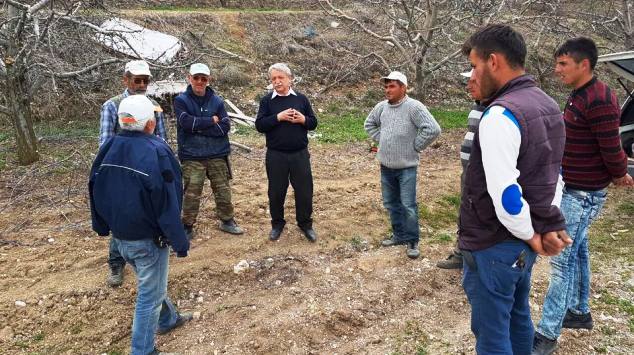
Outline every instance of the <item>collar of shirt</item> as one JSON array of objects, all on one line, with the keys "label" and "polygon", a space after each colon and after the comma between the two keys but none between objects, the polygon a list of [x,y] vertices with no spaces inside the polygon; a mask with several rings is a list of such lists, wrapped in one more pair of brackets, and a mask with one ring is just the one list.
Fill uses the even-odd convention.
[{"label": "collar of shirt", "polygon": [[278,93],[276,92],[278,91],[273,90],[273,93],[271,99],[275,98],[277,96],[288,96],[292,95],[297,96],[297,95],[291,87],[286,95],[282,95]]}]

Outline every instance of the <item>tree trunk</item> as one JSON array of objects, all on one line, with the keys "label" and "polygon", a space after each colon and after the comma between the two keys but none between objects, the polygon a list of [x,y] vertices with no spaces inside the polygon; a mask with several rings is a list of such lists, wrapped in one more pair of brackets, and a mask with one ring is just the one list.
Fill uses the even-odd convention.
[{"label": "tree trunk", "polygon": [[13,68],[9,67],[7,71],[6,88],[7,92],[6,95],[8,108],[11,113],[11,118],[14,129],[17,148],[18,161],[20,165],[27,165],[39,160],[39,156],[37,146],[37,142],[33,128],[32,119],[32,114],[25,83],[25,79],[23,74],[13,72]]},{"label": "tree trunk", "polygon": [[[19,52],[24,49],[22,45],[23,31],[24,26],[19,26],[20,21],[13,20],[3,29],[8,40],[9,41],[5,58],[1,58],[6,66],[6,91],[5,95],[7,107],[10,113],[14,129],[17,148],[18,161],[20,165],[27,165],[39,160],[39,156],[37,148],[37,142],[33,128],[29,94],[26,76],[27,65],[24,62],[24,54],[20,57]],[[15,19],[21,18],[21,21],[26,21],[26,16],[22,11],[9,3],[8,8],[8,17]]]}]

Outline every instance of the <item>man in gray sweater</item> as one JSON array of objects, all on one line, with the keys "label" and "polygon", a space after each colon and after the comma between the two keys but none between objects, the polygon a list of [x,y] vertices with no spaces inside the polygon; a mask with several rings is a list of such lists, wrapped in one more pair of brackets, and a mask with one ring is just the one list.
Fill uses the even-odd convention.
[{"label": "man in gray sweater", "polygon": [[420,152],[435,140],[442,130],[426,107],[420,102],[407,96],[407,76],[395,70],[387,76],[382,78],[386,99],[378,103],[369,114],[364,124],[364,128],[370,137],[379,144],[377,157],[381,165],[381,178],[382,194],[384,206],[389,211],[393,234],[381,242],[383,246],[407,245],[406,253],[409,258],[417,258],[420,254],[418,248],[419,236],[418,207],[416,199],[417,173]]}]

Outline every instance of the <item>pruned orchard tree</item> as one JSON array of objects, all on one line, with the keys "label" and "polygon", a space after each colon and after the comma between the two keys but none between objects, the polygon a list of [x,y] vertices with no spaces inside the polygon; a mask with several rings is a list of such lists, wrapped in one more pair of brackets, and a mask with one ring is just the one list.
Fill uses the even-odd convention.
[{"label": "pruned orchard tree", "polygon": [[[342,31],[362,33],[375,42],[377,50],[371,53],[375,57],[379,57],[381,62],[389,65],[390,69],[403,71],[413,78],[413,96],[420,98],[425,96],[426,83],[434,72],[453,62],[459,56],[461,46],[465,38],[477,28],[492,22],[515,24],[521,23],[525,26],[539,24],[556,24],[561,13],[553,11],[553,4],[557,5],[562,1],[529,0],[525,1],[465,0],[373,0],[350,2],[337,2],[330,0],[320,0],[319,3],[326,14],[346,24]],[[370,53],[359,53],[360,56],[368,56]]]},{"label": "pruned orchard tree", "polygon": [[589,25],[588,32],[606,38],[613,46],[609,51],[634,50],[634,1],[630,0],[606,0],[604,1],[587,1],[581,6],[574,7],[570,9],[570,17],[583,21]]},{"label": "pruned orchard tree", "polygon": [[[14,128],[18,161],[22,165],[31,164],[39,159],[37,140],[33,128],[33,114],[31,105],[34,95],[46,85],[60,81],[77,79],[103,66],[120,61],[102,51],[77,47],[74,53],[67,53],[67,44],[73,42],[79,36],[83,36],[84,45],[94,41],[94,34],[101,32],[100,28],[81,17],[81,2],[44,0],[28,3],[24,1],[4,0],[0,17],[0,81],[4,89],[0,97],[0,113],[9,116]],[[105,35],[117,35],[112,33],[101,33]]]}]

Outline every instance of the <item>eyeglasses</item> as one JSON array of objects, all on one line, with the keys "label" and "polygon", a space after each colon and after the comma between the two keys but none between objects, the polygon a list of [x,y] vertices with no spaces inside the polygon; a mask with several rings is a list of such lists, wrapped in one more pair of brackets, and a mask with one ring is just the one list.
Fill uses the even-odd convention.
[{"label": "eyeglasses", "polygon": [[202,76],[198,75],[192,77],[192,81],[206,82],[210,81],[208,80],[210,79],[206,76]]},{"label": "eyeglasses", "polygon": [[138,85],[142,84],[146,84],[146,86],[149,82],[149,78],[134,78],[133,80],[134,84]]}]

